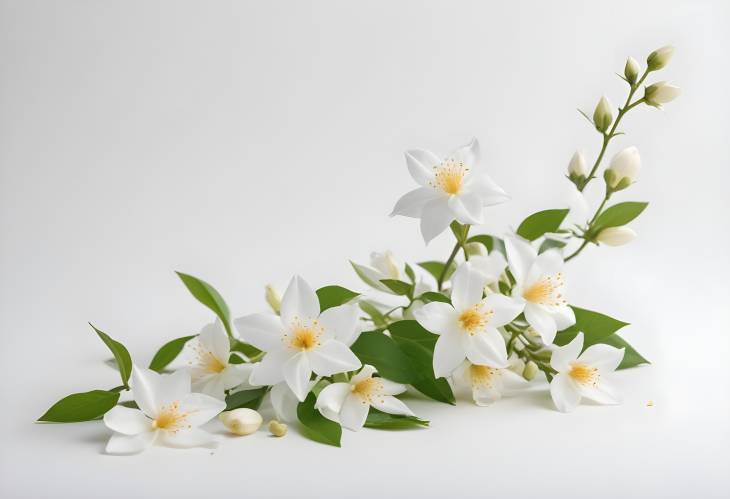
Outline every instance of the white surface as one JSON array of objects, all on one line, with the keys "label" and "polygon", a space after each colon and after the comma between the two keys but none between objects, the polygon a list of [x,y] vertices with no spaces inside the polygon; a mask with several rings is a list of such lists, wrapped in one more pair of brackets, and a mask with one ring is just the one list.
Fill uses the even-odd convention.
[{"label": "white surface", "polygon": [[[728,8],[727,2],[235,2],[40,2],[3,0],[0,12],[0,157],[1,393],[0,495],[4,497],[143,497],[220,495],[302,497],[719,497],[727,494],[730,439],[728,200],[730,161],[727,90]],[[619,375],[626,399],[621,407],[583,406],[569,416],[554,411],[544,386],[490,408],[409,401],[433,426],[424,431],[345,433],[342,450],[313,444],[293,432],[280,441],[259,435],[225,442],[217,451],[156,449],[134,458],[101,455],[108,433],[101,424],[37,425],[31,423],[56,399],[70,392],[116,385],[116,373],[102,363],[110,355],[85,323],[90,320],[124,343],[141,364],[167,339],[190,333],[211,318],[174,277],[173,269],[193,273],[217,285],[237,315],[263,309],[262,288],[269,281],[283,286],[296,271],[318,286],[335,282],[359,287],[346,259],[365,260],[370,250],[389,248],[413,261],[445,257],[451,244],[446,235],[424,249],[414,220],[386,218],[396,198],[412,186],[401,153],[412,146],[443,152],[477,134],[494,178],[512,194],[513,202],[493,210],[489,230],[504,230],[535,210],[562,206],[563,170],[576,147],[595,157],[599,139],[574,108],[591,109],[603,92],[616,104],[625,96],[619,73],[628,54],[640,59],[666,42],[678,46],[676,58],[660,76],[681,86],[685,94],[663,112],[644,108],[630,114],[614,146],[638,144],[645,165],[639,183],[616,200],[650,200],[651,206],[634,225],[640,237],[628,248],[590,248],[569,268],[570,301],[633,323],[624,336],[655,364]]]}]

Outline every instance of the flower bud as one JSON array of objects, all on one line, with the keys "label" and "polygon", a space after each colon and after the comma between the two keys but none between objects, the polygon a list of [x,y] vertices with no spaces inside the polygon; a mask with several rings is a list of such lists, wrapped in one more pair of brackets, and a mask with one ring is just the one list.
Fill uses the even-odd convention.
[{"label": "flower bud", "polygon": [[585,180],[588,174],[588,170],[586,164],[585,159],[583,155],[580,151],[576,151],[572,157],[569,163],[568,168],[568,177],[577,185]]},{"label": "flower bud", "polygon": [[602,96],[594,111],[593,117],[594,125],[599,132],[604,133],[607,131],[613,121],[613,117],[612,106],[606,97]]},{"label": "flower bud", "polygon": [[530,360],[526,365],[522,374],[524,378],[528,381],[534,379],[539,369],[536,363]]},{"label": "flower bud", "polygon": [[283,437],[287,432],[288,428],[286,424],[280,422],[275,420],[271,420],[268,425],[268,428],[271,434],[276,437]]},{"label": "flower bud", "polygon": [[273,311],[278,314],[280,312],[281,304],[282,299],[280,293],[271,285],[267,285],[265,289],[265,298],[267,302]]},{"label": "flower bud", "polygon": [[621,151],[614,155],[607,170],[604,173],[604,178],[608,186],[614,191],[622,190],[629,186],[635,179],[641,167],[641,163],[639,153],[637,147],[631,146]]},{"label": "flower bud", "polygon": [[465,245],[465,249],[469,257],[478,256],[489,256],[486,248],[482,243],[476,242],[472,242]]},{"label": "flower bud", "polygon": [[370,257],[372,266],[380,272],[385,278],[392,279],[401,279],[401,266],[394,257],[391,251],[386,251],[384,252],[372,252]]},{"label": "flower bud", "polygon": [[661,81],[646,87],[644,97],[647,104],[661,109],[662,104],[670,102],[679,96],[681,92],[680,88],[669,84],[665,81]]},{"label": "flower bud", "polygon": [[632,85],[636,83],[640,71],[640,67],[638,62],[632,57],[628,57],[625,67],[624,71],[624,75],[627,81]]},{"label": "flower bud", "polygon": [[652,52],[647,58],[647,64],[649,71],[655,71],[664,68],[668,63],[672,57],[674,53],[674,47],[670,46],[666,46]]},{"label": "flower bud", "polygon": [[622,226],[620,227],[610,227],[602,230],[596,237],[597,242],[611,246],[620,246],[629,243],[636,237],[636,233],[629,227]]},{"label": "flower bud", "polygon": [[256,432],[262,424],[262,417],[257,411],[247,408],[240,408],[230,411],[222,412],[219,417],[228,430],[237,435],[247,435]]}]

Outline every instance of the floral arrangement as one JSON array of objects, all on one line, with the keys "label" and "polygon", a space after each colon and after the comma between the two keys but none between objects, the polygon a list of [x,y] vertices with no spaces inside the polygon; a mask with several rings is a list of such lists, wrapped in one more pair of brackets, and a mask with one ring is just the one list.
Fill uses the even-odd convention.
[{"label": "floral arrangement", "polygon": [[[299,275],[292,279],[282,298],[273,287],[266,287],[266,299],[273,313],[245,315],[234,320],[224,299],[209,283],[187,274],[177,273],[191,294],[217,316],[196,335],[177,338],[163,344],[147,367],[134,363],[126,347],[99,329],[91,327],[113,353],[122,383],[117,387],[72,394],[55,403],[38,421],[64,423],[102,419],[113,433],[105,449],[112,454],[135,454],[155,443],[178,447],[216,446],[216,436],[200,427],[217,416],[232,433],[244,435],[257,431],[264,420],[257,410],[267,397],[277,418],[267,425],[273,436],[284,436],[289,425],[296,422],[304,435],[318,442],[339,446],[343,427],[350,430],[425,427],[429,424],[397,397],[409,387],[438,402],[455,405],[455,391],[467,390],[477,405],[490,405],[508,388],[518,389],[543,373],[558,411],[573,411],[584,397],[601,404],[619,404],[620,397],[611,381],[613,371],[648,362],[617,333],[627,323],[568,304],[564,265],[592,245],[618,246],[630,242],[636,235],[627,225],[644,211],[648,203],[628,201],[608,205],[615,195],[631,187],[640,169],[640,156],[635,146],[617,152],[603,171],[603,200],[591,215],[583,193],[596,177],[611,140],[622,132],[617,128],[629,111],[646,105],[658,108],[677,97],[680,89],[662,81],[644,87],[642,98],[636,95],[648,76],[666,66],[674,51],[668,46],[650,53],[643,71],[636,60],[628,57],[622,77],[628,85],[628,96],[617,112],[603,96],[591,116],[582,113],[601,136],[601,149],[589,169],[583,154],[577,151],[566,169],[572,193],[569,209],[546,209],[524,219],[515,232],[502,236],[470,233],[472,228],[483,223],[484,208],[509,200],[507,195],[484,171],[476,138],[443,158],[424,150],[409,150],[405,155],[408,171],[419,186],[399,198],[391,214],[419,219],[421,233],[426,243],[450,229],[456,241],[448,258],[410,265],[401,263],[389,252],[372,254],[370,265],[351,264],[369,290],[365,295],[334,284],[314,290]],[[188,359],[179,369],[171,369],[179,356]]]}]

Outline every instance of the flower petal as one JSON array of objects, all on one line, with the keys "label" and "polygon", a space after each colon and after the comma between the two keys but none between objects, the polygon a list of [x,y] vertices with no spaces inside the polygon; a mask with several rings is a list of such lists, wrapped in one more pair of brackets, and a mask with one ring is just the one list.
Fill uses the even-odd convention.
[{"label": "flower petal", "polygon": [[339,415],[345,401],[351,392],[351,384],[342,382],[344,383],[333,383],[325,387],[318,396],[314,407],[318,409],[323,416],[335,422],[339,422]]},{"label": "flower petal", "polygon": [[283,370],[284,378],[292,391],[300,402],[304,401],[309,391],[309,381],[312,371],[308,356],[305,352],[300,352],[291,357],[283,366]]},{"label": "flower petal", "polygon": [[422,213],[420,226],[422,235],[426,244],[444,231],[454,219],[453,213],[449,207],[447,198],[443,197],[439,197],[429,201],[424,205]]},{"label": "flower petal", "polygon": [[472,137],[472,139],[466,144],[459,147],[450,153],[447,157],[458,162],[463,162],[466,167],[472,169],[478,165],[480,156],[480,146],[476,137]]},{"label": "flower petal", "polygon": [[432,333],[439,335],[455,331],[456,323],[456,312],[452,306],[446,303],[440,302],[430,302],[413,311],[414,317],[421,326]]},{"label": "flower petal", "polygon": [[524,282],[525,286],[528,286],[544,276],[553,276],[563,270],[564,262],[561,254],[558,249],[549,249],[536,257],[532,265]]},{"label": "flower petal", "polygon": [[249,381],[252,385],[259,386],[274,385],[284,380],[284,376],[283,372],[285,363],[294,355],[294,351],[287,349],[276,349],[268,352],[261,361],[255,364],[254,368]]},{"label": "flower petal", "polygon": [[346,397],[339,414],[340,424],[344,427],[354,431],[357,431],[363,427],[369,411],[370,406],[363,399],[351,394]]},{"label": "flower petal", "polygon": [[244,341],[263,351],[267,352],[273,350],[281,344],[281,339],[284,333],[284,327],[280,318],[272,314],[266,314],[258,313],[241,317],[234,320],[234,324]]},{"label": "flower petal", "polygon": [[141,410],[129,408],[119,405],[117,405],[104,415],[103,420],[106,426],[115,432],[126,435],[136,435],[145,432],[151,431],[152,427],[152,420],[146,416]]},{"label": "flower petal", "polygon": [[529,270],[537,256],[537,252],[531,244],[518,236],[512,236],[504,237],[505,247],[510,269],[518,284],[524,283]]},{"label": "flower petal", "polygon": [[559,372],[567,372],[570,368],[570,364],[576,360],[582,351],[584,340],[583,332],[579,332],[571,342],[564,346],[555,348],[553,351],[551,358],[551,367]]},{"label": "flower petal", "polygon": [[201,378],[193,380],[192,389],[195,392],[205,394],[220,400],[225,399],[225,391],[223,379],[219,374],[208,374]]},{"label": "flower petal", "polygon": [[465,193],[460,195],[451,195],[448,199],[448,205],[454,215],[455,219],[461,224],[480,225],[484,223],[482,213],[483,209],[481,201],[479,197],[472,193]]},{"label": "flower petal", "polygon": [[436,341],[433,358],[433,366],[435,377],[439,378],[449,376],[464,360],[466,356],[461,340],[458,334],[442,334]]},{"label": "flower petal", "polygon": [[474,385],[472,391],[472,397],[476,405],[481,406],[487,406],[500,399],[503,396],[501,390],[497,389],[495,385],[486,385],[480,384],[478,385]]},{"label": "flower petal", "polygon": [[306,281],[297,275],[292,278],[283,296],[280,313],[283,323],[288,326],[292,324],[296,318],[303,319],[314,319],[318,317],[320,312],[320,307],[318,297]]},{"label": "flower petal", "polygon": [[218,444],[218,440],[213,434],[198,428],[192,428],[175,432],[161,432],[161,443],[166,446],[180,448],[191,448],[196,447],[215,448]]},{"label": "flower petal", "polygon": [[466,345],[466,356],[471,363],[481,365],[485,365],[496,368],[504,368],[509,365],[505,342],[500,333],[494,328],[488,327],[485,331],[479,332],[467,338]]},{"label": "flower petal", "polygon": [[427,203],[439,197],[434,189],[430,187],[420,187],[405,194],[398,200],[391,213],[390,216],[394,216],[398,215],[413,218],[421,218],[425,207]]},{"label": "flower petal", "polygon": [[476,172],[469,176],[465,183],[465,190],[476,195],[480,201],[483,207],[491,206],[509,201],[510,196],[486,174],[481,172]]},{"label": "flower petal", "polygon": [[482,300],[483,308],[494,312],[490,319],[490,324],[494,327],[500,327],[513,321],[524,310],[524,303],[501,294],[494,293],[487,296]]},{"label": "flower petal", "polygon": [[580,356],[578,360],[598,369],[602,373],[612,372],[615,371],[623,359],[625,352],[624,348],[619,349],[609,345],[603,344],[596,344],[588,347]]},{"label": "flower petal", "polygon": [[364,380],[373,376],[377,371],[373,366],[365,364],[359,372],[352,377],[349,384],[356,384]]},{"label": "flower petal", "polygon": [[111,436],[106,446],[105,452],[109,454],[124,455],[137,454],[145,450],[153,444],[158,433],[156,430],[151,432],[146,432],[131,436],[116,433]]},{"label": "flower petal", "polygon": [[240,387],[239,391],[243,389],[249,389],[253,387],[249,382],[251,374],[254,369],[254,364],[248,363],[242,364],[229,364],[221,374],[223,385],[225,390]]},{"label": "flower petal", "polygon": [[557,409],[562,412],[571,412],[577,407],[580,401],[580,395],[575,385],[567,374],[560,373],[555,376],[550,384],[550,394]]},{"label": "flower petal", "polygon": [[216,416],[226,408],[226,403],[214,397],[200,393],[190,393],[181,400],[179,410],[187,415],[185,419],[188,425],[195,427],[205,424]]},{"label": "flower petal", "polygon": [[455,311],[459,313],[473,306],[481,301],[486,282],[483,274],[474,269],[468,261],[458,266],[451,280],[452,284],[451,298]]},{"label": "flower petal", "polygon": [[557,330],[561,331],[575,324],[576,320],[574,312],[572,308],[567,305],[563,305],[556,307],[551,307],[548,311],[552,317],[556,324]]},{"label": "flower petal", "polygon": [[372,400],[372,406],[381,411],[389,414],[398,415],[415,416],[411,409],[406,406],[401,400],[393,396],[387,395],[381,397],[375,396]]},{"label": "flower petal", "polygon": [[348,347],[339,341],[335,340],[327,340],[319,347],[308,352],[309,360],[311,364],[311,370],[320,376],[329,376],[338,373],[350,371],[357,369],[362,365],[360,361]]},{"label": "flower petal", "polygon": [[407,388],[405,385],[388,380],[384,378],[379,378],[382,385],[382,393],[386,395],[397,395],[405,392]]},{"label": "flower petal", "polygon": [[604,376],[601,377],[597,384],[579,384],[580,395],[593,401],[600,404],[611,405],[621,404],[622,399],[613,383]]},{"label": "flower petal", "polygon": [[441,163],[441,159],[429,151],[423,150],[408,150],[405,154],[408,170],[413,179],[419,184],[427,187],[430,181],[433,177],[433,168]]},{"label": "flower petal", "polygon": [[527,321],[538,333],[545,344],[548,345],[552,344],[555,338],[557,330],[556,322],[552,315],[544,308],[540,305],[527,302],[524,309],[524,314]]},{"label": "flower petal", "polygon": [[469,260],[469,262],[476,271],[480,272],[484,275],[487,284],[491,284],[497,282],[507,266],[507,262],[504,256],[499,251],[491,251],[493,252],[486,256],[472,256]]},{"label": "flower petal", "polygon": [[161,406],[169,404],[180,399],[191,390],[191,382],[190,373],[186,370],[182,369],[168,375],[159,374],[151,370],[134,365],[132,372],[132,389],[135,401],[143,412],[154,420]]},{"label": "flower petal", "polygon": [[277,418],[281,421],[289,423],[297,421],[297,407],[299,402],[294,394],[288,386],[286,382],[282,382],[273,386],[270,391],[271,403]]},{"label": "flower petal", "polygon": [[230,354],[230,341],[222,322],[218,318],[216,321],[204,326],[198,337],[198,339],[205,350],[209,351],[222,365],[227,365]]},{"label": "flower petal", "polygon": [[344,304],[338,306],[332,307],[324,311],[319,317],[319,321],[324,328],[326,337],[338,339],[344,343],[354,337],[359,324],[359,308],[351,304]]}]

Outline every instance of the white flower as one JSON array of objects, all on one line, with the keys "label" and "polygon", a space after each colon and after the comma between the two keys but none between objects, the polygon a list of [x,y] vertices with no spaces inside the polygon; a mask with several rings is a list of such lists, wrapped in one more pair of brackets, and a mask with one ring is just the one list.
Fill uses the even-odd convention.
[{"label": "white flower", "polygon": [[362,265],[352,262],[350,263],[359,277],[368,285],[375,289],[386,293],[393,294],[393,291],[380,281],[385,279],[402,280],[405,272],[405,268],[404,264],[395,259],[391,251],[383,252],[372,252],[370,256],[370,266]]},{"label": "white flower", "polygon": [[645,88],[645,94],[644,98],[649,105],[659,108],[661,108],[661,105],[672,101],[678,97],[681,93],[681,89],[664,81],[660,81]]},{"label": "white flower", "polygon": [[511,322],[522,311],[522,306],[500,294],[491,294],[482,299],[485,282],[484,274],[475,270],[471,263],[467,262],[459,266],[452,279],[451,305],[440,302],[431,302],[414,312],[415,319],[427,330],[439,336],[435,346],[433,361],[433,367],[436,377],[447,377],[467,358],[472,363],[505,368],[508,363],[505,343],[502,336],[496,328]]},{"label": "white flower", "polygon": [[610,246],[619,246],[627,244],[635,239],[636,233],[631,228],[624,226],[619,227],[611,227],[604,229],[596,236],[596,240],[601,243]]},{"label": "white flower", "polygon": [[572,157],[569,163],[568,168],[568,173],[571,178],[573,177],[578,178],[583,177],[587,177],[588,173],[589,173],[587,168],[586,163],[584,156],[581,151],[576,151]]},{"label": "white flower", "polygon": [[193,391],[203,393],[219,399],[224,399],[225,391],[239,386],[247,382],[251,374],[253,364],[232,364],[228,361],[231,355],[229,338],[220,319],[204,327],[198,337],[191,341],[188,345],[191,352],[190,369]]},{"label": "white flower", "polygon": [[576,408],[582,396],[602,404],[618,404],[621,400],[609,378],[610,374],[618,367],[624,357],[624,350],[603,344],[592,345],[580,354],[585,340],[581,331],[569,344],[555,349],[552,354],[551,365],[557,372],[550,385],[551,396],[557,408],[563,412],[569,412]]},{"label": "white flower", "polygon": [[317,295],[301,277],[295,276],[291,281],[283,297],[279,317],[267,314],[254,314],[239,318],[234,321],[243,339],[267,354],[255,366],[249,382],[254,385],[275,385],[284,380],[300,401],[304,400],[310,388],[309,383],[312,372],[320,376],[326,376],[359,368],[361,363],[348,346],[359,331],[358,307],[348,304],[330,308],[320,314],[320,305]]},{"label": "white flower", "polygon": [[670,46],[665,46],[661,48],[654,51],[647,57],[647,61],[648,69],[652,71],[659,70],[666,66],[671,59],[675,51],[674,47]]},{"label": "white flower", "polygon": [[523,377],[515,373],[511,368],[496,368],[485,365],[474,364],[468,361],[464,361],[453,373],[454,380],[463,385],[470,387],[475,404],[481,406],[486,406],[500,399],[505,388],[505,384],[513,386],[518,386],[526,384]]},{"label": "white flower", "polygon": [[498,251],[493,251],[489,254],[484,256],[473,256],[468,260],[474,270],[481,273],[485,280],[485,285],[494,284],[498,282],[502,274],[507,266],[507,262],[504,256]]},{"label": "white flower", "polygon": [[442,232],[455,220],[463,224],[483,224],[482,212],[484,207],[501,203],[509,199],[507,195],[479,166],[479,144],[475,138],[470,143],[457,149],[443,160],[429,151],[413,150],[406,152],[407,167],[412,177],[421,187],[409,192],[399,199],[391,214],[421,219],[421,233],[427,243]]},{"label": "white flower", "polygon": [[606,172],[606,180],[613,189],[619,187],[620,182],[623,186],[627,186],[635,180],[641,167],[641,161],[638,149],[634,145],[622,150],[614,155]]},{"label": "white flower", "polygon": [[112,454],[134,454],[143,451],[155,442],[174,447],[183,447],[214,446],[216,442],[214,436],[199,428],[225,409],[226,403],[207,395],[198,393],[191,393],[191,380],[188,371],[181,370],[169,375],[162,375],[150,370],[133,366],[131,381],[132,392],[139,409],[133,409],[118,405],[105,414],[104,419],[106,426],[115,432],[106,446],[106,452]]},{"label": "white flower", "polygon": [[405,386],[380,377],[372,377],[376,371],[371,365],[365,365],[361,371],[352,377],[349,382],[333,383],[327,386],[320,392],[315,405],[322,415],[331,420],[340,423],[343,427],[356,431],[363,427],[371,406],[383,412],[396,415],[403,415],[414,416],[413,412],[401,401],[394,396],[407,390]]},{"label": "white flower", "polygon": [[505,244],[510,270],[516,281],[512,291],[512,298],[523,307],[526,320],[539,334],[545,344],[552,344],[557,331],[568,327],[575,323],[575,316],[564,297],[564,283],[562,270],[564,263],[560,252],[555,249],[548,250],[539,255],[533,246],[526,241],[515,236],[505,237]]}]

